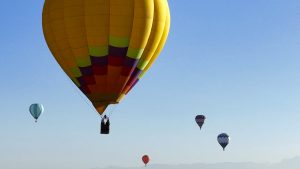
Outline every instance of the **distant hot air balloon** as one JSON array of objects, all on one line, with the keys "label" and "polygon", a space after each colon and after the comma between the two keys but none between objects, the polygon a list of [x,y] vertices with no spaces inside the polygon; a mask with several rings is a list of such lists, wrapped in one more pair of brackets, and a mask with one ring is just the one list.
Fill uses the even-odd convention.
[{"label": "distant hot air balloon", "polygon": [[201,129],[205,121],[206,117],[203,115],[197,115],[195,118],[196,123],[197,123],[200,128]]},{"label": "distant hot air balloon", "polygon": [[145,165],[146,167],[147,165],[147,164],[150,160],[149,156],[148,155],[144,155],[142,158],[142,160]]},{"label": "distant hot air balloon", "polygon": [[223,152],[225,149],[225,148],[228,144],[230,140],[230,139],[229,135],[225,133],[222,133],[218,135],[217,139],[219,144],[223,147]]},{"label": "distant hot air balloon", "polygon": [[161,51],[166,41],[168,35],[170,24],[170,14],[167,0],[45,0],[43,12],[43,30],[45,38],[49,48],[60,66],[81,91],[84,93],[94,106],[101,116],[109,104],[117,104],[130,90],[139,80],[152,65]]},{"label": "distant hot air balloon", "polygon": [[41,104],[36,103],[31,105],[30,104],[29,110],[31,114],[35,120],[36,123],[37,121],[37,120],[42,113],[43,113],[44,109],[43,105]]}]

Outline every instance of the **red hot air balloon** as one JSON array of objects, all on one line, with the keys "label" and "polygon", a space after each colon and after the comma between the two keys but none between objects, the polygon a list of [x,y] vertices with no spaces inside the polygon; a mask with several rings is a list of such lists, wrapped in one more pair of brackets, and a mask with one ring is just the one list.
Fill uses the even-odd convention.
[{"label": "red hot air balloon", "polygon": [[144,161],[145,166],[147,166],[147,164],[150,160],[149,156],[148,155],[144,155],[142,158],[143,163]]}]

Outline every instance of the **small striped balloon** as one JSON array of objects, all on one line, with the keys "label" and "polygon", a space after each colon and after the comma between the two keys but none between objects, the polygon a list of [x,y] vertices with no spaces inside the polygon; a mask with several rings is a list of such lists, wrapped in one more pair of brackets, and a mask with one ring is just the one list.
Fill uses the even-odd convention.
[{"label": "small striped balloon", "polygon": [[31,114],[35,120],[36,123],[37,121],[37,120],[42,113],[43,113],[44,109],[43,105],[38,103],[33,103],[35,104],[31,104],[29,108],[29,110]]},{"label": "small striped balloon", "polygon": [[218,135],[217,139],[219,144],[222,146],[224,152],[226,146],[227,146],[230,140],[230,139],[229,135],[225,133],[222,133]]}]

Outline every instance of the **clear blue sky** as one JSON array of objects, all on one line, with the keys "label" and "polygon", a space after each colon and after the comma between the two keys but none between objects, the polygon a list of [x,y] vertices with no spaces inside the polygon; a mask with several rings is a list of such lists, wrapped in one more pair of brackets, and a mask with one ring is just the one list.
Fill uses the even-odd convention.
[{"label": "clear blue sky", "polygon": [[[0,133],[0,168],[11,169],[86,169],[111,165],[128,166],[141,166],[140,156],[145,153],[150,155],[153,163],[163,163],[170,164],[206,162],[239,161],[271,162],[300,155],[300,122],[300,0],[253,0],[249,1],[233,0],[209,0],[169,1],[172,20],[170,33],[166,46],[157,61],[140,82],[114,111],[111,118],[111,132],[110,136],[99,135],[99,117],[85,101],[82,96],[62,71],[48,49],[43,36],[41,22],[43,0],[16,0],[12,1],[3,1],[0,6],[0,64],[1,90]],[[44,104],[45,112],[36,125],[28,111],[29,104],[39,102]],[[215,140],[219,132],[227,132],[232,140],[224,153]],[[201,133],[194,121],[194,116],[203,113],[208,117]]]}]

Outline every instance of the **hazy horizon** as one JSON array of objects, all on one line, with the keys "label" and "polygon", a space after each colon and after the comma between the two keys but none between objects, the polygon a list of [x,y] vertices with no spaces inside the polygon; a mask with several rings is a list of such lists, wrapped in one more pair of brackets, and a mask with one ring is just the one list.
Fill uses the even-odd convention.
[{"label": "hazy horizon", "polygon": [[[296,157],[281,160],[280,162],[272,162],[274,163],[266,162],[257,163],[253,162],[229,162],[209,163],[203,163],[183,164],[179,164],[181,163],[171,165],[169,164],[150,164],[146,167],[152,169],[200,169],[198,168],[205,169],[299,169],[300,161],[300,156],[296,156]],[[138,169],[145,168],[142,164],[138,167],[139,166],[129,167],[122,167],[116,166],[102,167],[88,168],[91,169]]]}]

